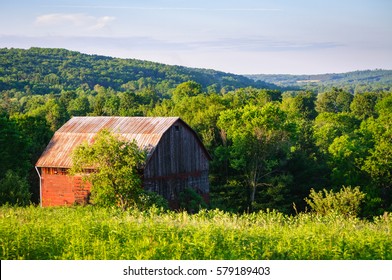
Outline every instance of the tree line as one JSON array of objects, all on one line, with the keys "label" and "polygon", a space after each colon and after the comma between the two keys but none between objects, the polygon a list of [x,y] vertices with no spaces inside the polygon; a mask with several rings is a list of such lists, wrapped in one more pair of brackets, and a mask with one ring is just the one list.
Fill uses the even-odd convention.
[{"label": "tree line", "polygon": [[326,194],[338,193],[348,189],[361,190],[357,197],[364,195],[360,215],[368,217],[392,210],[392,141],[391,118],[392,92],[366,92],[353,95],[341,88],[333,88],[321,93],[309,91],[286,91],[248,87],[221,90],[205,87],[196,81],[190,80],[173,85],[162,95],[157,83],[134,83],[118,88],[96,84],[91,87],[83,83],[72,89],[63,88],[58,92],[35,94],[27,89],[2,88],[0,102],[0,173],[1,203],[25,204],[30,201],[38,202],[38,179],[33,168],[34,164],[46,146],[54,132],[72,116],[107,116],[111,115],[126,116],[179,116],[196,131],[213,158],[210,164],[211,207],[238,213],[256,211],[269,208],[288,213],[306,211],[307,203],[305,198],[324,189]]}]

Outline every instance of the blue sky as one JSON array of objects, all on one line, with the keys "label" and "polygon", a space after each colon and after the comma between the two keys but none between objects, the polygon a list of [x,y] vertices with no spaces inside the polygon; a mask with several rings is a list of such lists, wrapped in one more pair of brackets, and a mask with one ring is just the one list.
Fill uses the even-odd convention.
[{"label": "blue sky", "polygon": [[47,0],[13,1],[0,0],[0,47],[28,48],[33,46],[64,48],[91,54],[98,54],[124,58],[135,58],[177,65],[213,69],[240,74],[303,74],[332,73],[379,68],[384,69],[392,69],[392,0],[276,0],[272,1],[262,0],[200,0],[196,1],[166,0],[128,0],[95,1],[91,0],[65,0],[51,1]]}]

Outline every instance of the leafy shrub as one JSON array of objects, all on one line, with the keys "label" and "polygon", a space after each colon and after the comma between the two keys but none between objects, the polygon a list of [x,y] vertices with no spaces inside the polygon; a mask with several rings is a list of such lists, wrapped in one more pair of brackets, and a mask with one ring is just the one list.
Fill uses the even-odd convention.
[{"label": "leafy shrub", "polygon": [[312,188],[310,192],[309,198],[305,198],[306,203],[317,213],[323,215],[327,215],[333,213],[339,214],[347,216],[357,216],[360,210],[360,206],[362,202],[365,197],[365,194],[361,192],[359,187],[352,188],[349,186],[347,187],[343,186],[338,193],[333,192],[333,190],[327,191],[329,190],[324,189],[321,191],[317,192]]},{"label": "leafy shrub", "polygon": [[155,206],[156,207],[165,210],[169,210],[169,208],[168,201],[162,196],[155,192],[147,191],[143,191],[139,198],[140,201],[138,206],[140,210],[146,210]]},{"label": "leafy shrub", "polygon": [[[138,205],[138,199],[142,192],[141,183],[141,178],[139,174],[139,168],[144,164],[146,156],[145,151],[139,149],[135,140],[131,142],[105,129],[97,133],[92,144],[84,142],[73,151],[72,157],[73,165],[70,171],[70,175],[82,174],[84,180],[90,181],[92,185],[91,192],[91,201],[98,206],[119,206],[124,210],[127,208]],[[83,171],[90,168],[94,166],[95,172],[91,173],[86,173]]]},{"label": "leafy shrub", "polygon": [[207,208],[207,205],[201,195],[199,195],[193,188],[187,187],[189,188],[184,189],[184,191],[180,192],[179,197],[180,208],[185,210],[189,213],[197,213],[200,209],[205,208]]}]

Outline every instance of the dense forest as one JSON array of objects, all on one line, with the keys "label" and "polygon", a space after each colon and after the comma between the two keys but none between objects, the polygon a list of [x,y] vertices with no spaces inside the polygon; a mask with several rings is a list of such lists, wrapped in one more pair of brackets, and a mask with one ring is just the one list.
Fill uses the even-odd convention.
[{"label": "dense forest", "polygon": [[0,204],[9,203],[22,205],[38,201],[38,179],[34,169],[34,164],[55,131],[71,117],[88,115],[97,116],[107,115],[130,116],[179,116],[197,132],[213,158],[210,164],[211,207],[238,213],[270,209],[276,209],[284,213],[306,211],[306,198],[311,192],[323,190],[327,196],[332,192],[344,194],[345,187],[358,187],[364,196],[360,215],[364,217],[379,215],[386,211],[392,211],[392,83],[389,79],[382,80],[382,87],[371,83],[361,88],[362,84],[341,82],[332,86],[325,86],[324,90],[299,86],[285,88],[261,81],[256,82],[246,77],[214,71],[166,65],[143,61],[88,55],[61,49],[45,49],[33,48],[28,50],[14,49],[0,49]]}]

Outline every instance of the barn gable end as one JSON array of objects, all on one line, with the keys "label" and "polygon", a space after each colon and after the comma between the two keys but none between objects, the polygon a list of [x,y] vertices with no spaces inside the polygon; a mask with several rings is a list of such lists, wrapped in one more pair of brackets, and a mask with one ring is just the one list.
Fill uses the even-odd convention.
[{"label": "barn gable end", "polygon": [[195,135],[194,131],[182,121],[178,120],[167,130],[155,148],[153,153],[147,163],[144,172],[144,185],[145,189],[159,193],[170,201],[177,201],[177,194],[184,190],[185,188],[190,187],[194,189],[200,194],[205,196],[209,193],[208,168],[209,155],[205,150],[200,148],[200,140]]},{"label": "barn gable end", "polygon": [[91,142],[96,134],[103,129],[107,129],[129,140],[136,140],[139,147],[148,151],[148,155],[143,174],[143,187],[147,190],[154,191],[165,197],[175,209],[178,204],[178,193],[188,187],[192,187],[208,200],[209,187],[208,178],[208,163],[210,156],[195,132],[180,118],[173,117],[74,117],[65,124],[56,132],[36,164],[36,168],[40,176],[41,196],[41,206],[48,206],[61,205],[87,202],[90,189],[90,185],[81,186],[80,178],[68,176],[67,171],[72,165],[71,155],[73,150],[84,141]]}]

